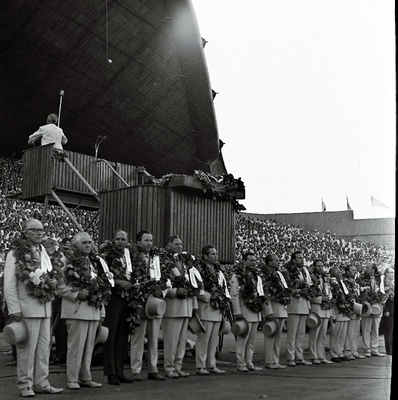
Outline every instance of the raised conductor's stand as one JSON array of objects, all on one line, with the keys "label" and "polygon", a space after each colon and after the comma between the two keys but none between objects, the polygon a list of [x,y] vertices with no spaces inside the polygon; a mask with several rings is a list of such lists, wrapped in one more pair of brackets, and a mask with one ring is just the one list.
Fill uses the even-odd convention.
[{"label": "raised conductor's stand", "polygon": [[134,166],[117,163],[113,163],[87,155],[66,151],[61,151],[54,150],[53,145],[47,145],[25,150],[23,154],[23,181],[21,199],[44,203],[43,220],[45,216],[48,204],[57,204],[63,208],[79,230],[84,230],[72,214],[69,208],[79,208],[93,210],[99,210],[100,197],[99,191],[113,189],[139,184],[141,180],[137,174]]},{"label": "raised conductor's stand", "polygon": [[111,237],[114,231],[119,228],[128,232],[132,238],[142,229],[150,230],[153,234],[155,246],[163,247],[166,238],[174,234],[179,235],[184,245],[184,249],[193,254],[198,254],[204,245],[211,244],[217,248],[220,262],[225,263],[233,263],[235,259],[235,224],[237,209],[236,199],[244,198],[244,188],[238,191],[226,191],[224,184],[213,184],[213,188],[219,191],[217,197],[207,183],[195,176],[178,175],[170,177],[165,183],[156,185],[148,184],[101,192],[99,231],[100,243]]}]

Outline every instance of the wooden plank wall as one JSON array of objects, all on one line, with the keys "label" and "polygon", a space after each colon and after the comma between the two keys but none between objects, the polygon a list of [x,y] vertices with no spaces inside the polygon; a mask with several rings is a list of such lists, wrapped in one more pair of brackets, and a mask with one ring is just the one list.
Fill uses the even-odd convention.
[{"label": "wooden plank wall", "polygon": [[53,145],[48,145],[46,146],[34,147],[34,148],[23,151],[23,170],[22,193],[22,199],[28,199],[40,196],[44,196],[51,193],[53,178],[53,162],[52,151]]},{"label": "wooden plank wall", "polygon": [[199,254],[202,247],[207,244],[212,244],[217,248],[221,262],[230,263],[235,262],[235,212],[230,201],[214,201],[197,192],[167,189],[161,187],[145,185],[101,193],[101,203],[99,227],[99,240],[101,244],[105,239],[110,239],[116,229],[122,229],[127,231],[134,242],[136,233],[142,229],[148,229],[153,233],[155,246],[163,247],[166,238],[173,234],[179,235],[183,242],[184,249],[194,254]]},{"label": "wooden plank wall", "polygon": [[135,242],[136,233],[141,230],[146,229],[152,232],[154,239],[154,245],[158,247],[163,247],[164,237],[165,203],[167,193],[163,187],[144,185],[146,186],[137,186],[116,190],[101,193],[99,228],[99,242],[102,243],[107,239],[111,239],[114,232],[118,229],[122,229],[128,232],[131,240]]},{"label": "wooden plank wall", "polygon": [[[50,194],[53,187],[58,190],[76,193],[90,194],[91,193],[72,170],[67,163],[58,161],[52,157],[53,145],[46,145],[37,147],[24,151],[23,158],[23,198],[27,199],[44,196]],[[126,186],[104,162],[99,162],[92,156],[69,151],[65,151],[69,160],[86,180],[97,192],[101,191],[122,188]],[[141,179],[136,172],[136,166],[118,163],[110,163],[114,169],[118,172],[127,183],[131,185],[136,185],[141,183]]]},{"label": "wooden plank wall", "polygon": [[235,260],[235,212],[232,203],[228,201],[215,201],[197,193],[177,190],[171,190],[170,209],[171,221],[170,226],[170,235],[175,234],[179,235],[183,243],[184,250],[185,249],[193,254],[200,254],[201,248],[209,243],[217,248],[220,261],[226,263],[233,263]]}]

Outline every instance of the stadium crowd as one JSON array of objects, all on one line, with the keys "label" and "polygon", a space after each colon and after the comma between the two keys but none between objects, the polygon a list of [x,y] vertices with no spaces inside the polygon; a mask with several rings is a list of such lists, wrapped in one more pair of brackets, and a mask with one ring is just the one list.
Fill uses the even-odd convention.
[{"label": "stadium crowd", "polygon": [[[82,386],[99,389],[103,384],[92,380],[90,366],[95,344],[103,343],[103,371],[111,386],[142,380],[142,360],[145,345],[147,349],[147,378],[157,381],[189,377],[189,373],[183,370],[188,330],[196,335],[195,367],[198,375],[223,374],[227,372],[217,367],[216,353],[219,335],[232,331],[236,338],[236,367],[238,372],[246,373],[263,369],[283,369],[300,365],[330,364],[370,357],[382,357],[392,354],[392,336],[394,285],[394,251],[384,246],[359,242],[351,243],[330,233],[305,232],[300,228],[271,221],[248,220],[241,216],[237,217],[236,247],[237,263],[232,266],[223,266],[218,263],[217,248],[206,244],[195,258],[185,251],[179,235],[171,235],[161,249],[154,247],[151,231],[143,230],[132,240],[124,230],[115,231],[114,236],[99,246],[99,255],[93,251],[93,244],[97,241],[96,226],[89,232],[77,232],[59,207],[50,207],[44,224],[40,223],[41,205],[8,197],[21,191],[21,164],[16,160],[0,159],[1,172],[0,191],[1,248],[6,256],[4,264],[4,294],[10,318],[4,332],[10,344],[17,346],[18,388],[22,397],[33,397],[37,393],[57,394],[64,389],[51,386],[49,379],[49,352],[53,326],[64,322],[63,342],[68,390],[79,390]],[[264,337],[264,366],[253,365],[254,341],[260,329]],[[378,350],[379,327],[382,315],[389,319],[385,333],[386,354]],[[281,363],[279,358],[282,329],[287,326],[287,366]],[[158,370],[158,341],[161,328],[164,342],[163,376]],[[93,217],[87,211],[76,210],[75,214],[84,227]],[[304,359],[303,340],[308,327],[309,331],[309,360]],[[129,377],[123,373],[128,341],[131,372]],[[359,331],[362,330],[363,354],[358,351]],[[60,299],[58,310],[54,309],[54,298]],[[330,357],[325,354],[327,344],[330,348]],[[327,328],[331,333],[327,342]]]}]

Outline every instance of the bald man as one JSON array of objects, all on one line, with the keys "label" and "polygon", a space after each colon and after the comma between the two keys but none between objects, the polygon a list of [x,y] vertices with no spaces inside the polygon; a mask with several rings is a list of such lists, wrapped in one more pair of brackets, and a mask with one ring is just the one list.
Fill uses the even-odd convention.
[{"label": "bald man", "polygon": [[[51,386],[48,379],[51,335],[51,320],[52,310],[51,301],[42,301],[31,291],[28,283],[20,278],[24,271],[32,270],[35,274],[38,270],[42,275],[52,270],[51,262],[43,245],[44,232],[42,223],[34,218],[25,222],[24,230],[17,246],[7,254],[4,275],[4,284],[5,298],[10,316],[13,321],[24,321],[29,334],[28,344],[24,347],[19,347],[17,351],[17,379],[21,397],[34,397],[36,393],[56,394],[64,390]],[[46,282],[54,291],[57,286],[57,280],[52,278]]]}]

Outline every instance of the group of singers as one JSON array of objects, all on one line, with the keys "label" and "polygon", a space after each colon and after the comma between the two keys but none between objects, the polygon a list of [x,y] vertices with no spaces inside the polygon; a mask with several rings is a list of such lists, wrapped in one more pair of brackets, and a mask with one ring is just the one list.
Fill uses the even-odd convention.
[{"label": "group of singers", "polygon": [[[226,373],[216,365],[216,353],[220,333],[227,333],[229,325],[236,338],[236,353],[237,371],[244,373],[263,369],[253,364],[255,337],[260,327],[264,335],[265,367],[271,369],[287,368],[279,362],[281,332],[287,326],[287,366],[334,363],[373,356],[384,356],[377,348],[378,331],[384,303],[393,297],[393,268],[386,268],[382,275],[372,264],[359,276],[353,264],[346,266],[343,272],[337,267],[326,269],[322,260],[315,260],[309,270],[304,264],[304,254],[300,251],[293,252],[290,261],[282,269],[276,254],[266,255],[264,264],[259,264],[254,253],[246,253],[231,275],[224,274],[214,245],[203,246],[200,258],[183,251],[183,243],[177,235],[167,238],[164,249],[154,248],[152,232],[145,230],[137,233],[135,243],[131,243],[127,232],[119,230],[95,252],[92,238],[85,232],[78,233],[70,240],[63,240],[60,249],[46,242],[42,222],[32,219],[26,222],[21,236],[7,255],[4,275],[5,297],[10,317],[9,329],[26,329],[26,340],[17,344],[17,372],[18,386],[21,397],[34,397],[36,392],[54,394],[63,391],[49,384],[49,361],[54,322],[52,318],[52,301],[61,297],[60,318],[66,322],[67,355],[66,360],[67,388],[77,391],[82,386],[98,389],[102,385],[91,378],[90,365],[95,345],[106,327],[107,337],[103,345],[103,367],[109,384],[116,385],[142,380],[144,345],[147,349],[147,378],[160,381],[190,376],[182,369],[190,323],[199,323],[195,348],[196,373],[202,375]],[[164,376],[158,372],[158,346],[160,329],[164,344]],[[303,358],[303,343],[307,325],[309,329],[309,362]],[[130,348],[131,378],[124,374],[125,357]],[[388,340],[392,327],[387,326],[386,331],[386,352],[391,355],[393,345]],[[359,354],[357,346],[361,321],[364,355]],[[331,359],[325,357],[325,348],[329,344]],[[327,332],[331,327],[330,344],[326,342]]]}]

